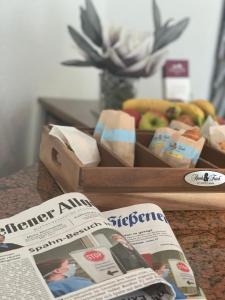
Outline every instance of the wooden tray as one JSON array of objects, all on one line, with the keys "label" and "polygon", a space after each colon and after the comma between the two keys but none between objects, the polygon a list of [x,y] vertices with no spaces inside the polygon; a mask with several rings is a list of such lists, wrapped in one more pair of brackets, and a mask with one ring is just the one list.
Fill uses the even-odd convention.
[{"label": "wooden tray", "polygon": [[[180,169],[172,168],[151,153],[146,146],[148,145],[152,137],[152,133],[137,133],[137,142],[135,146],[135,167],[127,167],[117,156],[109,152],[103,145],[98,145],[101,157],[101,164],[97,167],[83,167],[72,152],[56,138],[48,134],[49,130],[46,126],[43,131],[40,152],[40,158],[61,188],[66,192],[79,191],[91,195],[94,200],[100,206],[99,202],[101,198],[101,208],[108,209],[127,205],[137,203],[150,201],[161,205],[165,209],[218,209],[225,208],[225,184],[210,187],[202,186],[201,187],[189,184],[184,179],[187,174],[198,171],[213,172],[215,171],[225,175],[225,168],[222,167],[222,163],[214,159],[213,163],[207,160],[207,147],[204,151],[204,155],[200,159],[196,169]],[[195,206],[189,206],[194,200],[190,201],[190,192],[194,197]],[[92,131],[86,129],[89,133]],[[205,197],[206,193],[210,195]],[[212,200],[216,196],[216,200]],[[169,199],[167,203],[166,197]],[[211,201],[208,200],[211,196]]]}]

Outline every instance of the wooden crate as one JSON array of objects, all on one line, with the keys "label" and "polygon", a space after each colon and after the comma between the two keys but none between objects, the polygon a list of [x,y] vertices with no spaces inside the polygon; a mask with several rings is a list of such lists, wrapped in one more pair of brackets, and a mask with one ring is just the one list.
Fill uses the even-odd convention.
[{"label": "wooden crate", "polygon": [[[142,202],[151,202],[159,204],[165,209],[169,210],[178,209],[221,209],[225,208],[225,183],[217,186],[206,187],[201,185],[201,187],[189,184],[184,179],[187,174],[198,171],[215,171],[225,175],[224,159],[217,161],[211,153],[212,149],[208,150],[208,146],[204,149],[203,154],[198,163],[197,168],[191,169],[184,169],[172,168],[151,153],[147,147],[152,137],[152,134],[139,132],[137,135],[137,142],[135,145],[135,163],[134,167],[129,167],[115,155],[111,153],[102,145],[98,145],[101,157],[101,164],[97,167],[83,167],[70,150],[56,138],[48,134],[49,130],[46,126],[43,131],[40,152],[40,158],[64,192],[69,192],[78,191],[90,195],[91,199],[102,209],[109,209]],[[208,155],[213,156],[213,162],[208,160]],[[85,129],[90,134],[93,130]]]}]

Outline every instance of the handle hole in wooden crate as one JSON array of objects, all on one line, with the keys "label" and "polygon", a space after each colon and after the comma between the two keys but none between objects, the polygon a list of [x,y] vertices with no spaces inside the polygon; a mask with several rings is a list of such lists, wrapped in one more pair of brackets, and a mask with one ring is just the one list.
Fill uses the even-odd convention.
[{"label": "handle hole in wooden crate", "polygon": [[61,166],[62,164],[59,157],[60,157],[59,152],[54,148],[52,148],[51,155],[52,160],[56,165]]}]

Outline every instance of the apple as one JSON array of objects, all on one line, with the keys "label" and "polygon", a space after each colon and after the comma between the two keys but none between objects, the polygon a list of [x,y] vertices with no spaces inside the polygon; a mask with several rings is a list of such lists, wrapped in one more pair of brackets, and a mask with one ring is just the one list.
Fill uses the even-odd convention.
[{"label": "apple", "polygon": [[152,131],[158,129],[156,128],[164,127],[168,126],[168,121],[166,117],[162,114],[157,112],[151,111],[149,111],[144,114],[143,114],[139,124],[139,129],[146,130],[150,130]]},{"label": "apple", "polygon": [[138,128],[140,120],[141,120],[141,113],[138,111],[131,109],[124,109],[123,111],[127,113],[131,116],[135,118],[135,127]]}]

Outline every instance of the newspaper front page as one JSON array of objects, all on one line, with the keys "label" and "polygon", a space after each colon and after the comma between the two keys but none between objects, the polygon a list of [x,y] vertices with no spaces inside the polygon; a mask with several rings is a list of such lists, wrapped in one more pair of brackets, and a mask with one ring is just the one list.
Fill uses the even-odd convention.
[{"label": "newspaper front page", "polygon": [[193,272],[175,236],[161,208],[153,204],[146,204],[146,203],[113,210],[104,212],[103,214],[113,226],[121,232],[124,236],[135,248],[142,256],[150,267],[161,277],[168,281],[172,286],[176,294],[175,299],[185,299],[194,300],[198,299],[205,300],[206,298],[202,290],[197,286]]},{"label": "newspaper front page", "polygon": [[57,299],[102,300],[117,298],[133,300],[149,299],[154,300],[174,300],[174,291],[170,284],[149,267],[145,260],[138,252],[111,223],[90,201],[87,197],[79,193],[69,193],[52,199],[9,218],[0,220],[0,270],[1,274],[0,287],[0,300],[7,300]]}]

